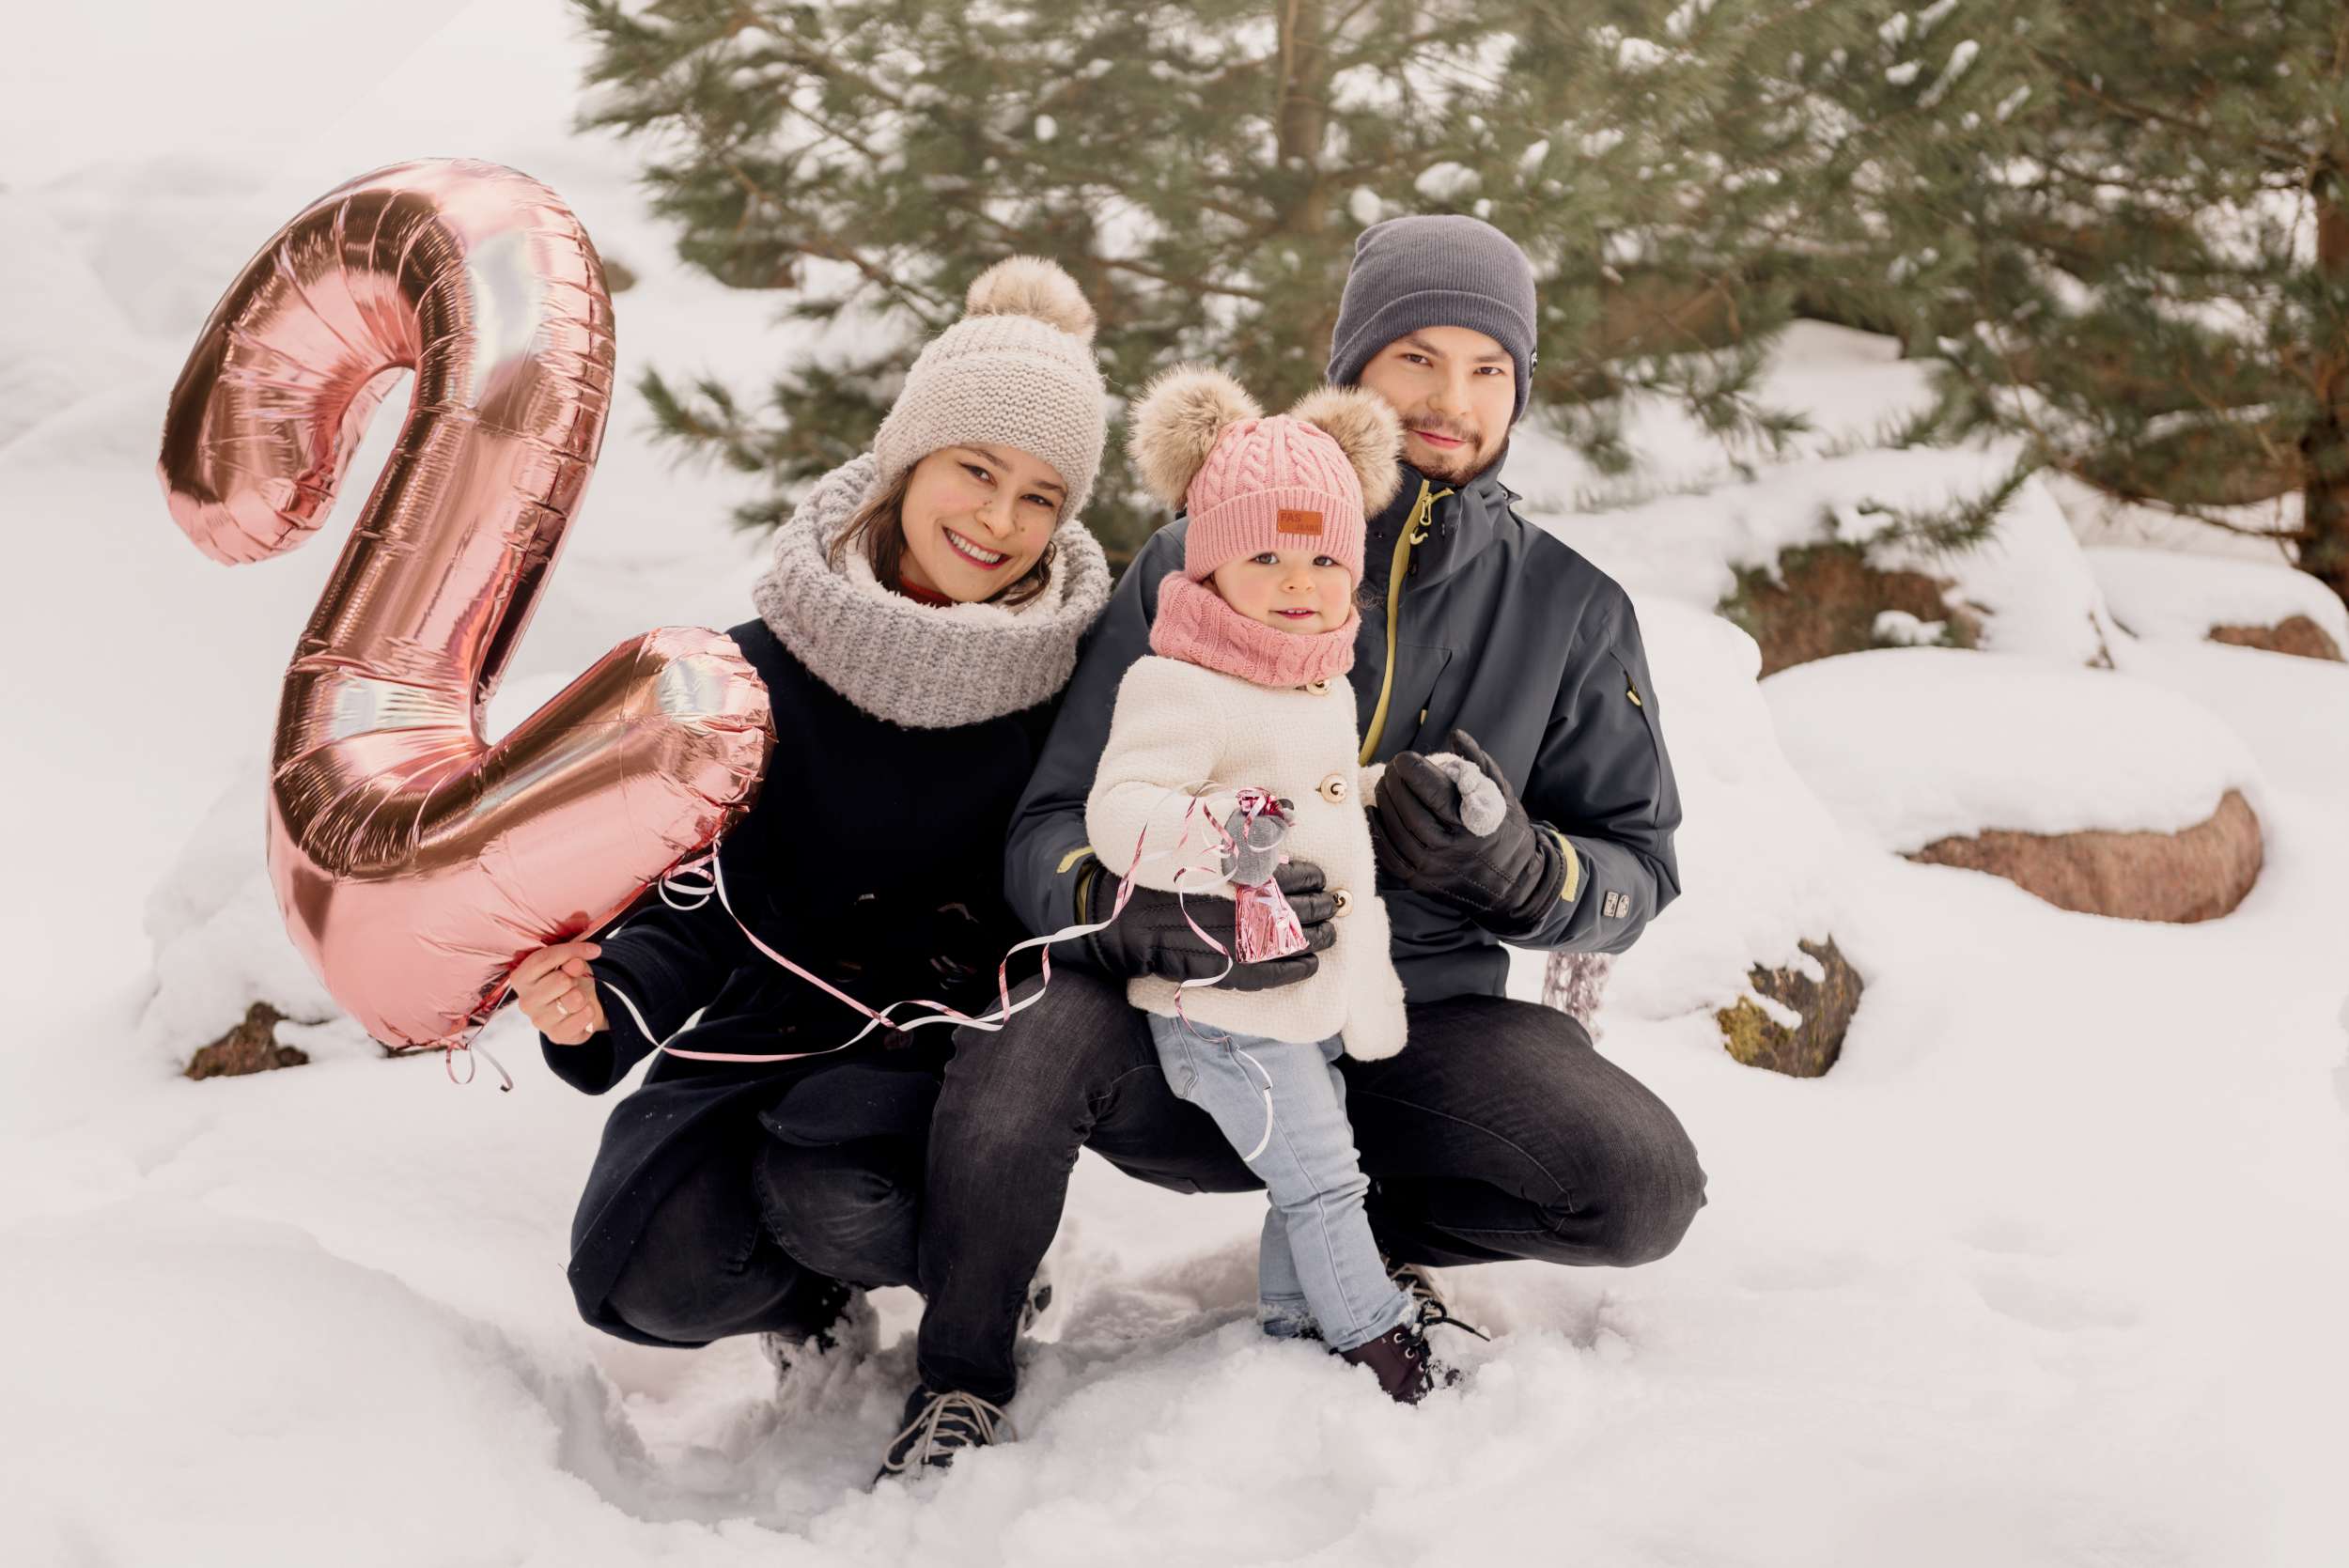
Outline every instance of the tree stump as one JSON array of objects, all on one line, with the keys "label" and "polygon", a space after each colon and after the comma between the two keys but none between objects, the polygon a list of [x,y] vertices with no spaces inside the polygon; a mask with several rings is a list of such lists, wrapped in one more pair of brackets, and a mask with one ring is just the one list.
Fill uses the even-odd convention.
[{"label": "tree stump", "polygon": [[1790,1030],[1749,999],[1715,1013],[1727,1050],[1738,1063],[1797,1077],[1822,1077],[1835,1063],[1864,988],[1860,978],[1829,937],[1815,943],[1805,939],[1797,945],[1820,965],[1824,976],[1816,980],[1799,967],[1770,969],[1756,966],[1749,974],[1755,991],[1800,1015],[1800,1024]]}]

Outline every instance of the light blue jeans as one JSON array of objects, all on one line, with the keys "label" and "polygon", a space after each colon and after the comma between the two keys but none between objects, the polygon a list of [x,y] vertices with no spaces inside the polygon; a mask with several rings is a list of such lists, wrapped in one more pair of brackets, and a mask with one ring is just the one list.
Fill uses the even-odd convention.
[{"label": "light blue jeans", "polygon": [[1342,1352],[1371,1342],[1406,1320],[1412,1309],[1411,1298],[1390,1279],[1362,1210],[1368,1181],[1360,1169],[1336,1060],[1343,1048],[1340,1036],[1316,1043],[1289,1042],[1222,1031],[1153,1014],[1148,1017],[1159,1060],[1174,1094],[1205,1110],[1267,1188],[1270,1202],[1260,1242],[1259,1281],[1262,1321],[1268,1334],[1290,1338],[1316,1322],[1328,1344]]}]

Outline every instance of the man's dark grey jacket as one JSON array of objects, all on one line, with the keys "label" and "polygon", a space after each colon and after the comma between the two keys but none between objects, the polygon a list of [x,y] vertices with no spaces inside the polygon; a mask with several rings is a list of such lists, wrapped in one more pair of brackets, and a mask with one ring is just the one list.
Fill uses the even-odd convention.
[{"label": "man's dark grey jacket", "polygon": [[[1681,890],[1672,837],[1683,815],[1635,615],[1625,590],[1572,549],[1517,518],[1493,469],[1451,493],[1407,467],[1402,491],[1368,527],[1362,615],[1351,677],[1367,761],[1383,761],[1405,750],[1440,751],[1455,726],[1468,731],[1501,766],[1534,819],[1566,839],[1575,862],[1553,914],[1517,946],[1620,953]],[[1145,653],[1161,578],[1180,568],[1186,520],[1178,517],[1144,543],[1086,641],[1055,723],[1012,820],[1006,853],[1006,894],[1020,919],[1038,935],[1073,922],[1077,877],[1090,851],[1082,816],[1124,672]],[[1393,957],[1412,1002],[1503,991],[1508,961],[1496,938],[1442,903],[1381,883],[1392,927]]]}]

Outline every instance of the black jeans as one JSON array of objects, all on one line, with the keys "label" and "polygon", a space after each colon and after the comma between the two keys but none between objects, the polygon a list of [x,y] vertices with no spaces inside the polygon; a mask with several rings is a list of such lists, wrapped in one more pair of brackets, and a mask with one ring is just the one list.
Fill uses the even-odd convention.
[{"label": "black jeans", "polygon": [[760,1133],[720,1146],[661,1202],[608,1296],[610,1311],[642,1332],[684,1343],[701,1343],[735,1334],[771,1330],[800,1339],[830,1325],[841,1305],[844,1285],[914,1284],[923,1148],[914,1139],[877,1138],[821,1147],[800,1146]]},{"label": "black jeans", "polygon": [[[1409,1047],[1383,1062],[1341,1061],[1361,1165],[1372,1182],[1366,1211],[1382,1250],[1398,1261],[1438,1265],[1517,1259],[1623,1266],[1655,1260],[1673,1250],[1704,1200],[1704,1177],[1681,1123],[1657,1097],[1597,1052],[1571,1016],[1530,1003],[1476,995],[1408,1007]],[[1012,1351],[1025,1289],[1059,1226],[1070,1171],[1088,1146],[1131,1175],[1177,1190],[1247,1190],[1260,1186],[1206,1113],[1169,1091],[1143,1015],[1127,1002],[1122,985],[1083,970],[1063,970],[1044,999],[994,1034],[959,1032],[931,1128],[919,1253],[926,1309],[917,1353],[923,1383],[1005,1403],[1017,1389]]]}]

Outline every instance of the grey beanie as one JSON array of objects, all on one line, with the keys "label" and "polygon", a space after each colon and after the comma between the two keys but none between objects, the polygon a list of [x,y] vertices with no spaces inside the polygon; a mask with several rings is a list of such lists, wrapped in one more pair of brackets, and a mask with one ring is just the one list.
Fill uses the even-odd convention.
[{"label": "grey beanie", "polygon": [[1106,389],[1092,349],[1096,316],[1072,277],[1049,259],[1016,255],[991,266],[972,281],[966,297],[966,315],[925,346],[908,373],[904,387],[876,434],[877,485],[885,489],[930,453],[957,443],[1003,443],[1029,452],[1052,466],[1067,489],[1064,519],[1080,515],[1097,477],[1106,434]]},{"label": "grey beanie", "polygon": [[1353,385],[1369,361],[1384,347],[1411,332],[1433,326],[1463,326],[1488,334],[1511,355],[1517,374],[1512,425],[1526,409],[1536,355],[1535,294],[1532,264],[1515,241],[1491,225],[1466,215],[1410,215],[1374,224],[1358,237],[1333,334],[1327,377],[1333,384]]}]

